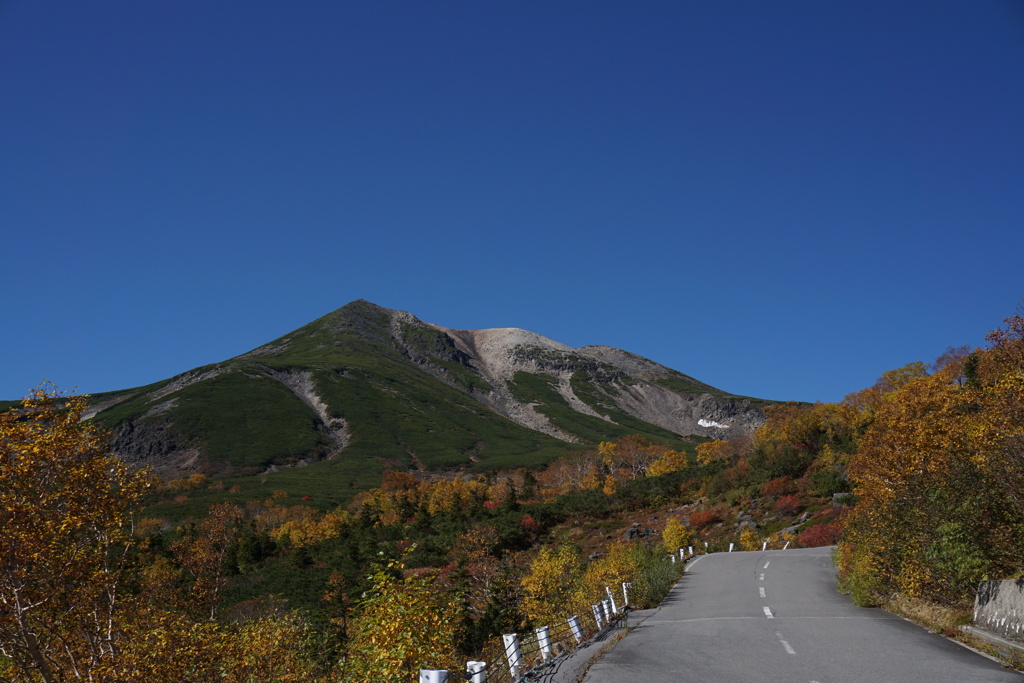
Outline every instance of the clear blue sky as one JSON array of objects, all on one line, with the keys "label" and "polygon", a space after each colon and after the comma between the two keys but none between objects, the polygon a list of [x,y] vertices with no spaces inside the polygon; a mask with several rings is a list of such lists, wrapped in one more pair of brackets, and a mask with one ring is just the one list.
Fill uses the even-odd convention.
[{"label": "clear blue sky", "polygon": [[769,398],[834,401],[873,382],[883,371],[917,360],[931,361],[949,345],[982,345],[985,333],[1015,311],[1024,293],[1024,3],[1014,0],[919,0],[627,2],[594,0],[527,2],[434,1],[0,0],[0,261],[4,282],[0,398],[19,398],[45,378],[82,394],[141,385],[248,351],[359,297],[454,328],[522,327],[574,346],[603,343],[640,354],[732,392]]}]

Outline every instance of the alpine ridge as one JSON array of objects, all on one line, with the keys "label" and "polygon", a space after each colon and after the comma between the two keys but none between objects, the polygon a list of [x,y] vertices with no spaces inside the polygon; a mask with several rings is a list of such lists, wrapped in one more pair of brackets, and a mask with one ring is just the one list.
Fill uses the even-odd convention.
[{"label": "alpine ridge", "polygon": [[245,354],[147,386],[92,396],[88,416],[110,428],[114,452],[129,462],[150,464],[165,478],[197,473],[232,476],[258,475],[311,466],[382,471],[386,468],[425,470],[483,469],[539,465],[574,449],[593,447],[600,441],[635,433],[660,442],[722,437],[751,431],[762,423],[765,401],[728,394],[682,373],[623,350],[595,345],[576,349],[530,331],[514,328],[459,330],[421,321],[411,314],[358,300]]}]

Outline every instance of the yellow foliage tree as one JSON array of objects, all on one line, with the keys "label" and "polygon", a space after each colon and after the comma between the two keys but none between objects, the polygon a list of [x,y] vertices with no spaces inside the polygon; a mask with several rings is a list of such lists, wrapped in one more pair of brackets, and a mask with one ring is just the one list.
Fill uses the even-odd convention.
[{"label": "yellow foliage tree", "polygon": [[397,680],[406,678],[421,668],[457,670],[459,664],[455,656],[456,630],[461,621],[457,602],[450,592],[438,589],[428,576],[401,577],[404,567],[400,562],[392,561],[376,567],[371,577],[371,586],[354,626],[345,665],[345,680],[356,681],[379,680]]},{"label": "yellow foliage tree", "polygon": [[[620,591],[622,582],[634,582],[638,577],[639,563],[631,544],[618,540],[610,546],[606,554],[587,565],[580,586],[579,602],[584,605],[596,603],[606,597],[606,587],[616,592]],[[642,592],[639,586],[636,593]]]},{"label": "yellow foliage tree", "polygon": [[673,472],[685,470],[689,464],[686,458],[686,453],[667,449],[660,458],[651,463],[646,472],[646,476],[657,476]]},{"label": "yellow foliage tree", "polygon": [[126,549],[134,542],[128,527],[152,478],[147,472],[135,471],[110,453],[98,429],[81,419],[87,405],[83,396],[62,400],[56,388],[40,387],[18,408],[0,415],[0,638],[0,653],[10,659],[15,669],[14,680],[57,682],[73,676],[86,679],[116,656],[120,615],[117,608],[123,589]]},{"label": "yellow foliage tree", "polygon": [[521,582],[523,590],[523,611],[535,626],[557,625],[570,615],[578,614],[581,607],[579,599],[579,588],[583,573],[583,567],[576,549],[568,545],[563,545],[556,549],[546,547],[541,549],[530,565],[529,571],[525,574]]},{"label": "yellow foliage tree", "polygon": [[727,460],[732,456],[733,450],[729,442],[722,440],[717,440],[698,444],[695,449],[697,454],[697,462],[702,465],[707,465],[718,461]]},{"label": "yellow foliage tree", "polygon": [[739,536],[738,541],[739,550],[746,551],[751,551],[760,550],[762,546],[762,542],[754,529],[747,527],[742,530]]},{"label": "yellow foliage tree", "polygon": [[662,544],[668,553],[673,554],[677,552],[680,548],[687,547],[693,543],[693,536],[689,529],[676,518],[670,518],[662,534]]}]

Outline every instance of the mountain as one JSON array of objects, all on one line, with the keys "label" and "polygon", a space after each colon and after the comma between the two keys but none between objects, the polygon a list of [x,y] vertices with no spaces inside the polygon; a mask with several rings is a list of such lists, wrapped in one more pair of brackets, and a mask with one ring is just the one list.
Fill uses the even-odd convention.
[{"label": "mountain", "polygon": [[213,475],[242,476],[312,468],[307,475],[356,478],[388,468],[429,470],[488,469],[539,465],[570,451],[633,433],[667,443],[693,437],[719,438],[760,425],[765,401],[731,395],[640,356],[605,346],[574,348],[522,329],[455,330],[422,321],[410,314],[358,300],[242,356],[193,370],[149,386],[92,396],[88,416],[111,429],[114,452],[129,462],[150,464],[165,478],[199,472]]}]

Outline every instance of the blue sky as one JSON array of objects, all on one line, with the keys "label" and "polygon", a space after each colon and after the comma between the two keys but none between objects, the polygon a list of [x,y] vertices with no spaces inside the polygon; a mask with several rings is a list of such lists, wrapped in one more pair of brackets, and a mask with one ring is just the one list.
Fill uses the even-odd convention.
[{"label": "blue sky", "polygon": [[606,344],[638,353],[731,392],[777,399],[834,401],[909,361],[935,359],[948,345],[977,344],[1019,306],[1024,288],[1024,5],[1016,0],[645,2],[434,2],[0,0],[0,264],[5,280],[0,398],[19,398],[45,378],[79,394],[137,386],[243,353],[360,297],[453,328],[522,327],[571,345]]}]

